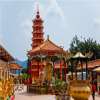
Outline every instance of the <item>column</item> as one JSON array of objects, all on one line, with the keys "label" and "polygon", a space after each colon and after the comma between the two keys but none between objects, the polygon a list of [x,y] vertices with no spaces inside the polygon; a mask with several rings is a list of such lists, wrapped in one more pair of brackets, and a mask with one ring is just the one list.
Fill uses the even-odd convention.
[{"label": "column", "polygon": [[60,78],[62,81],[62,62],[60,60]]},{"label": "column", "polygon": [[83,81],[83,67],[82,60],[81,58],[81,62],[82,74],[81,78]]},{"label": "column", "polygon": [[64,76],[65,74],[64,78],[65,76],[65,82],[66,80],[66,72],[67,74],[66,69],[66,62],[64,62]]},{"label": "column", "polygon": [[56,72],[55,67],[55,63],[53,61],[53,71],[54,77],[56,80]]},{"label": "column", "polygon": [[87,58],[86,61],[86,81],[88,78],[88,67]]}]

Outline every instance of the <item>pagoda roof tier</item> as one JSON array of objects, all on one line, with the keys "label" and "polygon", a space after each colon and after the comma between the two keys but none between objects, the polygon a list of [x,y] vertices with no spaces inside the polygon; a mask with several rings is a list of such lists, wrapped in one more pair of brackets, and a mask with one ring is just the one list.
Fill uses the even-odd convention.
[{"label": "pagoda roof tier", "polygon": [[34,34],[44,34],[44,32],[41,32],[37,31],[39,32],[36,31],[31,32]]},{"label": "pagoda roof tier", "polygon": [[66,52],[62,49],[64,48],[62,48],[59,46],[58,46],[51,41],[52,40],[46,39],[48,40],[44,41],[44,43],[43,43],[37,47],[29,51],[28,53],[31,57],[31,55],[43,54],[46,55],[44,54],[49,55],[60,54],[64,54]]},{"label": "pagoda roof tier", "polygon": [[38,28],[36,27],[43,28],[42,24],[39,24],[37,25],[32,26],[34,29],[35,27]]},{"label": "pagoda roof tier", "polygon": [[32,38],[32,40],[44,40],[40,38],[43,38],[41,37],[43,36],[39,37]]},{"label": "pagoda roof tier", "polygon": [[43,20],[39,17],[40,18],[34,18],[36,19],[32,21],[35,23],[38,22],[42,22],[43,24]]}]

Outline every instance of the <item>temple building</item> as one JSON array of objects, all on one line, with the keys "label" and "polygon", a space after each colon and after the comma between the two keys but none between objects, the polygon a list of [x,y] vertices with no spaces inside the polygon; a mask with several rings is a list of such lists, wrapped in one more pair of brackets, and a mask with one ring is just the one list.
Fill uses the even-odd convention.
[{"label": "temple building", "polygon": [[0,47],[0,79],[8,78],[13,76],[14,78],[14,74],[15,75],[17,70],[19,70],[19,72],[22,68],[20,65],[16,64],[14,57],[13,58],[9,52],[8,54],[8,52],[1,44]]},{"label": "temple building", "polygon": [[[65,74],[65,75],[64,79],[66,76],[66,65],[62,59],[56,60],[52,60],[57,57],[61,58],[64,54],[65,57],[66,53],[63,48],[57,45],[50,40],[49,35],[45,41],[44,37],[43,26],[43,21],[39,13],[39,9],[36,14],[34,21],[33,19],[33,24],[32,29],[33,27],[32,36],[32,48],[29,52],[28,50],[28,69],[31,74],[32,82],[37,81],[40,79],[43,80],[51,80],[52,75],[51,75],[53,72],[54,77],[58,77],[58,78],[62,79],[64,75],[61,74]],[[60,74],[57,74],[58,73]]]}]

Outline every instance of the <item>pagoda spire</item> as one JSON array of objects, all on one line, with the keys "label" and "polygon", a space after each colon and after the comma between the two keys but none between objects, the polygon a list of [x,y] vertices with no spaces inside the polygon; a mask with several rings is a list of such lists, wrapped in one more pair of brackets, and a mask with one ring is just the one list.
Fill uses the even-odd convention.
[{"label": "pagoda spire", "polygon": [[35,16],[40,17],[39,12],[39,4],[37,2],[37,15]]},{"label": "pagoda spire", "polygon": [[32,49],[33,49],[38,46],[44,42],[44,38],[43,33],[44,35],[43,28],[43,21],[40,16],[38,4],[37,6],[37,10],[35,18],[33,21],[33,24],[32,29],[33,27],[32,36],[33,34],[32,41]]}]

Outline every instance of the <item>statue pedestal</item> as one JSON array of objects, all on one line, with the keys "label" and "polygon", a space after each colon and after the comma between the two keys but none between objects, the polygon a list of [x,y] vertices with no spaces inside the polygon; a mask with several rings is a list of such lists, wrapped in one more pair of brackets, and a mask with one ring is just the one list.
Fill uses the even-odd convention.
[{"label": "statue pedestal", "polygon": [[72,98],[74,98],[74,100],[88,100],[89,97],[91,93],[91,89],[89,80],[72,80],[71,82],[70,80],[69,93]]}]

